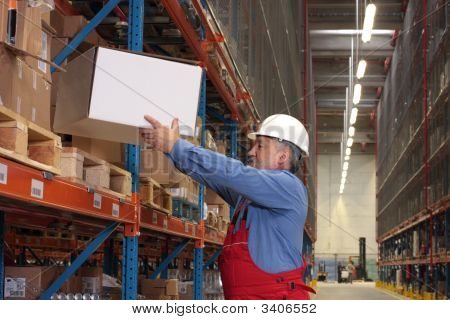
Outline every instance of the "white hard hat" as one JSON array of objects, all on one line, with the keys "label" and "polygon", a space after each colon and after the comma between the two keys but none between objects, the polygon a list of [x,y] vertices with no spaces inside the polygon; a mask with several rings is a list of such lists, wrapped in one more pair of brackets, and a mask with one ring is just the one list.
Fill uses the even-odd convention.
[{"label": "white hard hat", "polygon": [[295,145],[307,156],[309,155],[309,137],[307,132],[305,128],[301,122],[297,119],[291,116],[284,114],[275,114],[265,119],[262,124],[260,128],[257,132],[249,133],[248,138],[252,140],[255,140],[257,136],[266,136],[276,138],[293,143]]}]

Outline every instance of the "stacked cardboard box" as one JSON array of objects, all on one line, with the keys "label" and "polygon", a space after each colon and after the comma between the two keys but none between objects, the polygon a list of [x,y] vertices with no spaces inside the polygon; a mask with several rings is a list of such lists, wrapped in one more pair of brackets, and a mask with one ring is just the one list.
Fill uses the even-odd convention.
[{"label": "stacked cardboard box", "polygon": [[141,279],[141,293],[145,296],[150,300],[179,300],[178,280],[174,279],[165,280],[161,279],[152,280],[148,279]]},{"label": "stacked cardboard box", "polygon": [[226,232],[230,221],[230,208],[228,204],[218,195],[210,189],[206,189],[206,193],[205,200],[207,204],[208,212],[210,212],[217,216],[217,229],[221,232]]},{"label": "stacked cardboard box", "polygon": [[50,49],[52,33],[45,23],[46,16],[40,8],[32,8],[28,6],[26,1],[17,1],[17,18],[15,43],[6,45],[7,10],[8,5],[6,0],[0,0],[0,64],[1,68],[0,77],[0,104],[9,108],[42,127],[50,130],[50,115],[51,81],[50,69],[48,64],[36,58],[37,56],[46,61],[50,59]]},{"label": "stacked cardboard box", "polygon": [[199,188],[199,183],[187,176],[184,176],[184,178],[176,183],[171,184],[169,189],[165,189],[174,197],[178,198],[183,199],[193,204],[198,204]]},{"label": "stacked cardboard box", "polygon": [[35,266],[31,267],[11,267],[7,266],[5,269],[5,280],[4,295],[5,299],[26,300],[31,300],[38,299],[43,292],[44,292],[57,277],[57,269],[53,267],[39,267]]}]

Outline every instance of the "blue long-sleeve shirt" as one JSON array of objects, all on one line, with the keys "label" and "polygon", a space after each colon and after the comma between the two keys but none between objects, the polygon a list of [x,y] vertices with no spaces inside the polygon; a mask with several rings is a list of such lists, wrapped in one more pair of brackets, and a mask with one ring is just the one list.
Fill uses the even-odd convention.
[{"label": "blue long-sleeve shirt", "polygon": [[249,230],[249,251],[253,260],[260,269],[270,273],[278,273],[292,270],[302,266],[301,254],[303,238],[303,230],[307,214],[307,191],[304,185],[295,175],[285,170],[263,170],[245,166],[242,162],[194,145],[180,138],[174,146],[171,152],[167,154],[177,168],[199,182],[204,184],[223,198],[227,203],[233,207],[243,198],[249,202],[246,226]]}]

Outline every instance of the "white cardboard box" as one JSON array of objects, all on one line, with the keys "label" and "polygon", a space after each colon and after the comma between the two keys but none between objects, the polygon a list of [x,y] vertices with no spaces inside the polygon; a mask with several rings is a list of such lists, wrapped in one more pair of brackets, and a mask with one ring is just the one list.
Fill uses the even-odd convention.
[{"label": "white cardboard box", "polygon": [[202,69],[198,66],[151,57],[146,55],[108,48],[98,47],[89,50],[68,64],[66,73],[62,74],[59,82],[54,127],[56,132],[125,143],[139,144],[139,128],[151,126],[144,120],[144,115],[148,114],[159,120],[163,124],[169,127],[174,118],[179,118],[181,134],[190,136],[194,136],[201,82]]}]

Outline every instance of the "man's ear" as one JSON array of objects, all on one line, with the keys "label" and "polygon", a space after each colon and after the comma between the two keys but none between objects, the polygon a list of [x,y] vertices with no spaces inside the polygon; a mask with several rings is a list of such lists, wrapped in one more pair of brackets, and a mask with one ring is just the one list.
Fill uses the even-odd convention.
[{"label": "man's ear", "polygon": [[280,155],[279,158],[279,162],[282,163],[286,162],[288,159],[289,155],[287,151],[288,150],[283,150]]}]

